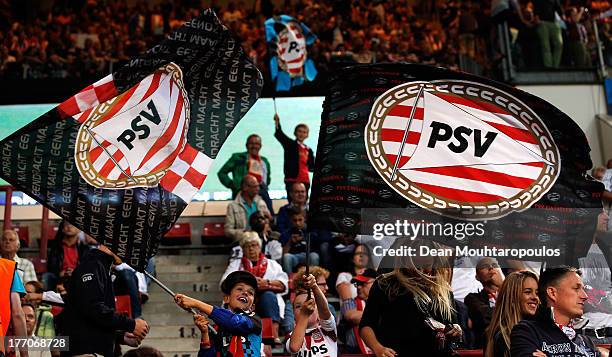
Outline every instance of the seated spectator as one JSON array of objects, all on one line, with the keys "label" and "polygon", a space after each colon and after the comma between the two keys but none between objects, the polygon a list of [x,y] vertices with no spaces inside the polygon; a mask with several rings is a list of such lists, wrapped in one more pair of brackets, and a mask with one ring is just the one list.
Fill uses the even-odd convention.
[{"label": "seated spectator", "polygon": [[[327,277],[329,279],[330,272],[322,267],[316,266],[309,266],[309,274],[315,276],[317,284],[325,296],[328,291]],[[285,335],[293,329],[295,322],[295,318],[293,310],[293,302],[291,299],[286,302],[285,309],[285,315],[282,322],[282,330]],[[306,270],[305,266],[298,269],[293,278],[293,291],[305,290],[304,283],[304,278]],[[336,312],[334,307],[329,303],[328,303],[330,311],[336,321]]]},{"label": "seated spectator", "polygon": [[[35,307],[29,303],[22,303],[21,307],[23,311],[25,317],[27,334],[33,341],[38,341],[39,347],[41,343],[40,340],[41,338],[50,337],[54,337],[54,335],[48,336],[42,336],[36,334],[36,329],[38,325],[37,315]],[[50,357],[51,353],[47,346],[46,350],[42,351],[38,349],[36,351],[30,350],[29,353],[29,357]]]},{"label": "seated spectator", "polygon": [[114,267],[114,271],[117,278],[114,283],[118,295],[128,294],[130,298],[130,302],[133,318],[139,318],[142,314],[142,306],[139,291],[139,281],[136,271],[125,262]]},{"label": "seated spectator", "polygon": [[252,214],[259,211],[271,218],[266,204],[258,194],[259,185],[255,177],[248,175],[243,178],[241,185],[241,190],[236,199],[227,206],[224,229],[226,237],[230,238],[234,241],[238,241],[242,237],[242,233],[250,228],[249,223],[249,219]]},{"label": "seated spectator", "polygon": [[89,249],[89,247],[86,242],[79,239],[80,230],[66,221],[62,221],[59,226],[58,232],[55,239],[49,242],[48,254],[47,271],[43,275],[43,284],[46,290],[55,290],[57,285],[71,276],[73,271],[80,262],[82,258]]},{"label": "seated spectator", "polygon": [[288,211],[287,213],[289,217],[289,225],[287,229],[281,231],[281,235],[280,242],[284,246],[290,241],[292,229],[296,228],[301,230],[305,232],[307,231],[306,220],[306,212],[295,208]]},{"label": "seated spectator", "polygon": [[[289,273],[293,272],[296,266],[307,263],[307,238],[305,235],[307,234],[304,230],[294,226],[290,231],[290,237],[288,242],[283,246],[283,268],[285,272]],[[319,265],[319,256],[317,252],[311,251],[309,255],[309,265]]]},{"label": "seated spectator", "polygon": [[38,281],[33,263],[27,259],[21,258],[16,254],[20,248],[20,241],[17,233],[14,229],[3,230],[2,238],[0,241],[0,254],[3,258],[15,261],[17,264],[17,270],[21,279],[23,284],[29,281]]},{"label": "seated spectator", "polygon": [[351,282],[354,277],[363,274],[370,265],[370,254],[366,245],[361,244],[357,245],[353,253],[352,268],[348,271],[339,273],[336,282],[336,289],[342,305],[346,300],[354,300],[357,296],[357,287]]},{"label": "seated spectator", "polygon": [[504,280],[504,276],[496,259],[494,258],[483,258],[478,261],[476,268],[476,279],[483,285],[483,289],[477,293],[471,293],[466,295],[464,302],[468,308],[469,317],[473,323],[474,340],[474,348],[479,349],[483,348],[485,340],[485,331],[489,324],[495,307],[498,292]]},{"label": "seated spectator", "polygon": [[290,216],[289,215],[290,211],[301,211],[308,212],[307,195],[306,187],[303,183],[299,182],[291,184],[291,190],[289,194],[291,199],[289,203],[285,205],[280,208],[276,217],[276,229],[280,232],[284,232],[290,228],[291,226]]},{"label": "seated spectator", "polygon": [[272,230],[269,217],[261,212],[258,211],[250,216],[250,224],[252,231],[257,233],[262,242],[262,250],[265,256],[273,260],[278,261],[282,258],[282,246],[280,242],[280,233],[276,231]]},{"label": "seated spectator", "polygon": [[273,212],[272,204],[267,190],[271,180],[271,167],[268,159],[259,154],[262,144],[260,135],[252,134],[247,139],[246,145],[247,151],[239,153],[234,153],[226,163],[221,168],[218,173],[219,181],[226,187],[232,189],[232,199],[235,199],[241,188],[241,184],[243,179],[246,175],[250,175],[256,178],[259,184],[259,194],[266,203],[269,211]]},{"label": "seated spectator", "polygon": [[285,304],[282,296],[288,292],[288,277],[281,267],[276,261],[266,258],[261,250],[261,240],[255,232],[244,232],[240,244],[244,253],[241,259],[237,259],[231,260],[226,270],[221,279],[221,285],[229,275],[236,271],[246,271],[254,275],[257,283],[256,311],[260,317],[273,319],[273,331],[276,342],[280,343],[278,336],[279,325],[284,313]]},{"label": "seated spectator", "polygon": [[574,357],[601,356],[597,348],[588,336],[577,334],[573,327],[575,319],[581,318],[584,312],[584,303],[589,299],[581,278],[582,273],[575,268],[567,266],[546,269],[541,275],[538,288],[538,294],[542,303],[533,320],[523,319],[512,330],[510,338],[510,346],[511,356],[551,356],[570,355]]},{"label": "seated spectator", "polygon": [[491,321],[486,331],[486,344],[484,357],[502,357],[509,356],[510,350],[510,338],[511,332],[514,326],[524,319],[532,319],[535,315],[540,302],[538,295],[538,276],[534,273],[529,271],[513,272],[508,275],[501,287],[498,294],[496,307],[494,310]]},{"label": "seated spectator", "polygon": [[342,319],[347,326],[344,337],[345,345],[345,353],[356,354],[373,354],[374,352],[364,343],[359,334],[359,326],[363,312],[364,311],[370,290],[377,276],[376,270],[370,269],[366,269],[363,273],[355,276],[351,281],[356,287],[357,291],[357,295],[355,299],[350,299],[344,302],[341,309]]},{"label": "seated spectator", "polygon": [[314,297],[309,299],[309,295],[307,290],[301,290],[297,292],[294,301],[294,316],[296,316],[296,321],[295,326],[286,342],[286,350],[294,356],[315,356],[319,354],[334,357],[338,355],[337,329],[335,320],[329,309],[327,299],[317,284],[315,277],[312,274],[304,279],[304,287],[311,290]]},{"label": "seated spectator", "polygon": [[[37,281],[30,281],[25,284],[26,294],[26,301],[33,307],[35,315],[34,317],[36,322],[35,328],[33,330],[33,335],[43,337],[55,337],[55,332],[54,319],[51,310],[51,306],[42,302],[43,287],[41,283]],[[41,299],[31,299],[33,294],[40,294]],[[26,323],[28,323],[28,317],[26,312]],[[28,335],[32,335],[30,330]]]}]

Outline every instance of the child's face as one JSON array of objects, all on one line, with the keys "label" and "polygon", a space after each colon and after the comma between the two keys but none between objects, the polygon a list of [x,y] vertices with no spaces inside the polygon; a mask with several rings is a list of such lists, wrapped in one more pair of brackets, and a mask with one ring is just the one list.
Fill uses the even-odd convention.
[{"label": "child's face", "polygon": [[[307,300],[308,296],[307,294],[301,294],[297,296],[296,296],[293,303],[294,312],[294,316],[296,316],[297,317],[300,313],[300,309],[302,308],[302,304]],[[315,309],[313,313],[310,316],[308,322],[308,328],[311,328],[316,326],[318,322],[319,318],[317,309]]]},{"label": "child's face", "polygon": [[309,129],[305,127],[301,126],[295,129],[295,135],[298,141],[302,142],[303,141],[309,136]]},{"label": "child's face", "polygon": [[230,295],[224,295],[224,303],[228,304],[231,310],[239,309],[246,311],[251,311],[251,308],[254,302],[255,294],[255,289],[251,286],[244,283],[239,283],[231,290]]},{"label": "child's face", "polygon": [[305,219],[304,215],[300,214],[295,214],[297,215],[293,215],[291,218],[292,227],[303,229],[305,224]]}]

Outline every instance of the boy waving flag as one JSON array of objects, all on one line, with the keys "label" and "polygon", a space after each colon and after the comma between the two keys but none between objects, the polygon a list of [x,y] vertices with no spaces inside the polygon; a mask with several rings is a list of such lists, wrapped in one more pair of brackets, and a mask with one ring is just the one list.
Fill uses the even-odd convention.
[{"label": "boy waving flag", "polygon": [[263,82],[261,75],[211,9],[205,10],[157,45],[106,77],[87,87],[4,140],[0,142],[1,176],[10,183],[113,250],[123,260],[141,271],[149,257],[155,254],[160,237],[169,230],[182,211],[201,187],[212,163],[227,136],[259,96]]}]

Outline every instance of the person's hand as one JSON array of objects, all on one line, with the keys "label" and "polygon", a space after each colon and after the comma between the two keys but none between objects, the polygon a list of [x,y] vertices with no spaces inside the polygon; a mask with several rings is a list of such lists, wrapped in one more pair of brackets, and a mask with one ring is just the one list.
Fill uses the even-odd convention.
[{"label": "person's hand", "polygon": [[303,278],[304,278],[303,283],[304,287],[308,289],[314,289],[318,286],[316,282],[316,278],[311,274],[307,275],[309,276],[304,275]]},{"label": "person's hand", "polygon": [[393,357],[397,356],[397,354],[393,349],[382,346],[380,348],[374,351],[376,356],[379,357]]},{"label": "person's hand", "polygon": [[30,303],[34,305],[37,305],[41,303],[43,295],[42,293],[27,293],[26,296],[26,300]]},{"label": "person's hand", "polygon": [[462,335],[462,331],[461,327],[457,324],[451,324],[453,325],[448,325],[446,332],[445,330],[445,335],[450,338],[454,338],[461,337]]},{"label": "person's hand", "polygon": [[537,350],[531,354],[535,357],[547,357],[546,354],[539,350]]},{"label": "person's hand", "polygon": [[175,297],[175,301],[177,305],[184,309],[190,309],[197,306],[197,302],[198,300],[192,298],[186,295],[182,294],[176,294]]},{"label": "person's hand", "polygon": [[279,118],[278,114],[276,114],[274,115],[274,119],[275,125],[277,125],[278,126],[280,118]]},{"label": "person's hand", "polygon": [[311,298],[311,299],[306,300],[301,307],[300,311],[300,315],[304,317],[308,318],[314,313],[316,306],[315,300]]},{"label": "person's hand", "polygon": [[203,335],[208,335],[208,327],[209,323],[208,319],[204,316],[199,314],[193,314],[194,324],[198,327],[202,334]]},{"label": "person's hand", "polygon": [[268,287],[268,280],[258,277],[256,277],[257,284],[258,286],[258,290],[260,290]]},{"label": "person's hand", "polygon": [[148,325],[146,321],[142,319],[136,319],[135,322],[136,322],[135,327],[132,333],[138,338],[142,341],[146,336],[149,330],[149,329]]},{"label": "person's hand", "polygon": [[124,344],[131,347],[138,347],[140,344],[142,340],[132,333],[126,332],[123,337],[123,344]]}]

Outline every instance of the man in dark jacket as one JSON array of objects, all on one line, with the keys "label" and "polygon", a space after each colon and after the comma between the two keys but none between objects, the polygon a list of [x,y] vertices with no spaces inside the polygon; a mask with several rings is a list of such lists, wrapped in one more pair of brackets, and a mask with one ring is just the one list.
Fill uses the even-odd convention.
[{"label": "man in dark jacket", "polygon": [[548,269],[541,275],[538,288],[541,304],[534,320],[523,320],[513,328],[511,335],[511,356],[516,357],[538,356],[561,357],[597,357],[601,355],[597,348],[587,336],[577,334],[572,323],[583,315],[585,302],[588,298],[581,276],[581,272],[574,267],[562,266]]},{"label": "man in dark jacket", "polygon": [[295,127],[294,134],[296,139],[292,140],[283,132],[280,123],[280,118],[276,113],[274,117],[275,125],[275,138],[282,144],[284,151],[284,172],[287,195],[289,201],[291,202],[291,198],[290,194],[294,183],[299,182],[305,184],[307,194],[310,184],[309,172],[314,171],[314,154],[311,148],[310,148],[303,143],[308,138],[309,132],[309,127],[305,124],[299,124]]},{"label": "man in dark jacket", "polygon": [[86,243],[79,240],[79,236],[80,230],[66,221],[62,221],[59,226],[58,232],[54,240],[50,241],[47,255],[48,259],[47,266],[47,271],[43,275],[43,282],[45,290],[55,290],[56,286],[64,277],[68,278],[79,263],[81,259],[90,248]]},{"label": "man in dark jacket", "polygon": [[69,336],[70,351],[62,352],[62,356],[70,356],[95,353],[109,357],[113,356],[115,340],[119,331],[119,341],[134,346],[138,345],[148,332],[148,326],[145,320],[139,319],[134,320],[124,315],[120,315],[115,312],[115,298],[111,276],[112,265],[120,262],[119,258],[106,247],[101,245],[96,249],[91,249],[74,271],[66,287],[68,293],[65,303],[65,307],[59,318],[59,330],[61,335]]},{"label": "man in dark jacket", "polygon": [[486,257],[479,260],[476,267],[476,279],[483,285],[483,289],[479,292],[466,295],[464,302],[468,309],[469,318],[473,321],[474,343],[474,347],[478,349],[484,347],[485,331],[491,320],[496,300],[497,294],[504,280],[504,276],[496,259]]}]

